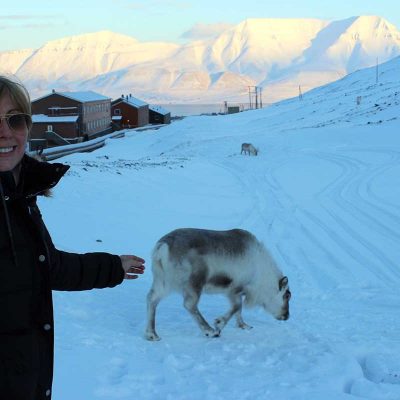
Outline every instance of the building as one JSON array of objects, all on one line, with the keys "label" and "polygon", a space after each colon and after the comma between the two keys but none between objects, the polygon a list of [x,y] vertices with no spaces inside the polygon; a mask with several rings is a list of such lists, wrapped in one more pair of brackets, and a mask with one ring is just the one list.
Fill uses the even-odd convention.
[{"label": "building", "polygon": [[240,107],[238,106],[228,106],[227,108],[227,112],[228,114],[239,113],[240,111]]},{"label": "building", "polygon": [[118,120],[114,117],[120,117],[119,122],[121,129],[126,128],[132,128],[141,127],[149,124],[149,105],[141,100],[138,99],[129,94],[130,95],[123,95],[119,98],[112,101],[111,104],[111,114],[115,123]]},{"label": "building", "polygon": [[50,132],[49,127],[57,135],[71,142],[86,140],[95,138],[111,132],[111,99],[107,97],[92,91],[78,92],[57,92],[53,90],[52,93],[32,101],[33,124],[31,133],[32,137],[36,139],[45,138],[45,132]]},{"label": "building", "polygon": [[78,136],[78,115],[66,116],[49,116],[42,114],[32,114],[32,120],[33,124],[29,140],[30,150],[38,150],[59,145],[63,145],[75,143],[82,141],[83,139]]},{"label": "building", "polygon": [[167,110],[160,106],[156,105],[149,105],[149,123],[152,124],[170,124],[171,120],[171,115],[170,111]]}]

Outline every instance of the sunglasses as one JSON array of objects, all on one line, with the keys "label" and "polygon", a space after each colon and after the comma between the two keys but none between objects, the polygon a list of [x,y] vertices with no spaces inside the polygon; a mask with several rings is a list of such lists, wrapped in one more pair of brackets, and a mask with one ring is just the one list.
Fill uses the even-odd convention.
[{"label": "sunglasses", "polygon": [[15,114],[10,114],[0,115],[0,121],[2,124],[4,120],[6,120],[8,127],[12,130],[16,131],[26,129],[30,129],[32,125],[32,120],[31,115],[23,113],[19,113]]}]

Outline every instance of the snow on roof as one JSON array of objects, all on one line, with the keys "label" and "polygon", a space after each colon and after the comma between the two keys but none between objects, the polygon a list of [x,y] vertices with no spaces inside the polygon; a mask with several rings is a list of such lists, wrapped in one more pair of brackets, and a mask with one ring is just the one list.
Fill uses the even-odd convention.
[{"label": "snow on roof", "polygon": [[99,101],[110,100],[110,97],[107,97],[93,91],[70,92],[62,92],[52,91],[52,92],[48,94],[38,98],[33,101],[35,101],[48,97],[54,94],[57,94],[83,103],[88,102]]},{"label": "snow on roof", "polygon": [[160,114],[165,115],[170,114],[170,111],[169,111],[162,107],[158,105],[149,105],[149,110],[151,110]]},{"label": "snow on roof", "polygon": [[32,122],[35,123],[67,123],[76,122],[79,117],[80,116],[48,116],[44,114],[33,114],[32,117]]},{"label": "snow on roof", "polygon": [[112,120],[122,120],[122,116],[112,116]]},{"label": "snow on roof", "polygon": [[130,95],[126,95],[128,96],[121,97],[113,101],[113,105],[122,102],[132,105],[138,108],[143,107],[148,105],[149,104],[145,102]]},{"label": "snow on roof", "polygon": [[111,98],[102,95],[98,93],[91,91],[84,91],[80,92],[58,92],[58,94],[68,97],[81,102],[89,102],[103,100],[108,100]]}]

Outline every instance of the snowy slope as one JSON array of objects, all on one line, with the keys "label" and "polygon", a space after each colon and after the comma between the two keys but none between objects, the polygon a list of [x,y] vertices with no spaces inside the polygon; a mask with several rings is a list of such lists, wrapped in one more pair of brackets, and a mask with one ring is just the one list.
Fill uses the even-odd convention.
[{"label": "snowy slope", "polygon": [[[148,260],[146,274],[138,280],[110,289],[73,293],[55,292],[56,350],[54,400],[116,399],[241,400],[327,400],[354,399],[398,400],[400,396],[399,330],[400,238],[400,151],[399,58],[382,66],[378,85],[373,84],[374,70],[363,70],[335,83],[308,93],[303,100],[293,99],[265,109],[228,116],[187,118],[156,131],[128,132],[124,138],[109,140],[105,147],[92,153],[72,155],[62,159],[73,168],[55,189],[53,198],[40,199],[42,211],[57,247],[72,251],[108,251],[120,254],[132,252]],[[255,328],[243,332],[230,323],[218,339],[204,338],[183,307],[180,295],[171,296],[160,304],[157,324],[162,341],[154,343],[143,340],[146,295],[151,283],[150,252],[158,237],[177,227],[199,227],[216,229],[247,228],[265,242],[289,278],[292,293],[291,318],[286,322],[277,322],[260,309],[244,309],[244,319]],[[228,302],[220,296],[204,296],[199,307],[210,321],[225,311]],[[240,156],[240,143],[253,142],[261,150],[258,157]],[[355,97],[362,95],[361,105],[356,106]]]},{"label": "snowy slope", "polygon": [[21,66],[35,51],[31,49],[23,49],[21,50],[12,51],[6,52],[0,52],[0,60],[1,70],[0,68],[1,73],[11,74],[15,74]]},{"label": "snowy slope", "polygon": [[107,31],[69,37],[49,42],[35,51],[24,53],[26,58],[22,61],[20,52],[0,53],[0,59],[6,60],[0,69],[13,71],[28,85],[34,98],[44,94],[54,88],[60,91],[95,90],[114,98],[128,91],[145,100],[162,103],[166,102],[221,103],[226,100],[248,103],[248,86],[263,86],[264,104],[296,95],[300,84],[303,91],[331,82],[358,69],[381,63],[400,55],[400,32],[394,25],[379,16],[360,16],[337,21],[326,21],[315,19],[284,19],[256,18],[248,19],[226,30],[214,39],[190,42],[182,45],[160,42],[139,42],[133,38]]}]

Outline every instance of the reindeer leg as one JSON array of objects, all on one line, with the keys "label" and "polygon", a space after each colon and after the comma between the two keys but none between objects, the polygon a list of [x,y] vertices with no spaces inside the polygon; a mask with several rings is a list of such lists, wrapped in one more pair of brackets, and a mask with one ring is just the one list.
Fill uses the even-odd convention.
[{"label": "reindeer leg", "polygon": [[191,259],[191,266],[192,272],[186,285],[185,284],[183,293],[184,299],[184,306],[189,312],[196,322],[203,333],[208,337],[215,337],[219,336],[219,332],[216,332],[208,323],[204,318],[198,309],[198,305],[203,288],[206,283],[208,271],[206,263],[200,259]]},{"label": "reindeer leg", "polygon": [[245,323],[242,317],[241,313],[241,309],[236,313],[236,317],[237,325],[239,328],[249,330],[253,328],[253,327]]},{"label": "reindeer leg", "polygon": [[233,292],[228,295],[231,304],[231,308],[229,309],[227,313],[220,317],[215,320],[215,329],[221,331],[225,326],[234,314],[236,316],[237,326],[243,329],[251,329],[252,327],[248,325],[244,322],[241,314],[242,306],[242,297],[241,293]]},{"label": "reindeer leg", "polygon": [[241,308],[241,294],[231,293],[228,296],[231,306],[227,313],[216,319],[215,318],[214,325],[216,330],[220,332],[225,326],[234,314],[236,314]]},{"label": "reindeer leg", "polygon": [[244,329],[248,330],[253,328],[253,327],[245,323],[242,317],[242,293],[240,292],[241,293],[237,293],[239,305],[240,305],[238,310],[235,315],[236,319],[237,326],[242,329]]},{"label": "reindeer leg", "polygon": [[155,320],[156,308],[162,297],[159,293],[158,295],[156,290],[153,285],[147,296],[147,327],[145,333],[145,339],[152,341],[157,341],[161,339],[157,334],[155,330]]},{"label": "reindeer leg", "polygon": [[184,294],[184,306],[189,312],[196,322],[203,333],[208,337],[218,337],[220,333],[211,328],[211,327],[201,314],[198,308],[198,303],[200,298],[200,294],[196,292],[193,288],[188,288]]}]

